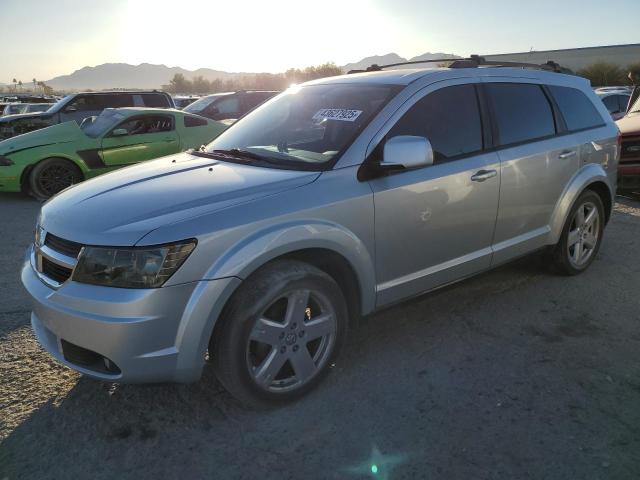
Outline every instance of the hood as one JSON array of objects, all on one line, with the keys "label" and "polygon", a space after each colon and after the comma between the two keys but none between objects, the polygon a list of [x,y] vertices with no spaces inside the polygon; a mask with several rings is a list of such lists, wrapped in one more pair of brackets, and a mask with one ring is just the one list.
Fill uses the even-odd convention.
[{"label": "hood", "polygon": [[85,136],[78,124],[74,121],[70,121],[63,123],[54,125],[36,130],[1,141],[0,142],[0,154],[6,155],[30,148],[57,143],[62,143],[74,141],[81,137]]},{"label": "hood", "polygon": [[622,135],[640,135],[640,113],[634,112],[635,113],[630,113],[621,119],[617,120],[616,123]]},{"label": "hood", "polygon": [[87,181],[65,190],[48,201],[42,208],[40,222],[44,229],[62,238],[85,244],[116,246],[128,246],[133,245],[152,230],[172,223],[219,210],[313,182],[321,172],[295,171],[242,165],[214,160],[183,153],[131,166]]},{"label": "hood", "polygon": [[34,113],[29,113],[8,115],[0,117],[0,123],[9,123],[14,121],[25,120],[30,120],[47,119],[52,116],[51,112],[32,112]]}]

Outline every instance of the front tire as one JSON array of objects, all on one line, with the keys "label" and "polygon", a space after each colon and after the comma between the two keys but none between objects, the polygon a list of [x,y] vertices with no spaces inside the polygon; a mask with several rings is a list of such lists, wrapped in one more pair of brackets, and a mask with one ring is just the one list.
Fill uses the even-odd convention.
[{"label": "front tire", "polygon": [[264,266],[243,283],[226,308],[221,319],[222,323],[212,337],[209,350],[216,375],[225,388],[246,406],[259,407],[285,403],[298,398],[315,387],[327,373],[338,354],[347,334],[348,315],[346,303],[338,284],[326,273],[306,263],[283,259]]},{"label": "front tire", "polygon": [[60,158],[48,158],[39,162],[29,173],[29,185],[31,195],[37,199],[43,201],[72,185],[79,182],[83,179],[81,170],[73,163],[67,160]]},{"label": "front tire", "polygon": [[598,252],[602,241],[605,220],[604,207],[600,196],[592,190],[587,190],[580,195],[569,213],[558,244],[554,247],[551,258],[552,266],[560,273],[567,275],[576,275],[583,272],[590,266]]}]

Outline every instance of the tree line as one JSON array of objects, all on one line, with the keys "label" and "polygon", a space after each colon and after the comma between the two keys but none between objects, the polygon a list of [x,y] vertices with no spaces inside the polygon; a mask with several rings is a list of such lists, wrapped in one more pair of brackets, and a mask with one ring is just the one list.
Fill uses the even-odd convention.
[{"label": "tree line", "polygon": [[640,62],[633,63],[624,68],[620,67],[616,64],[604,61],[598,61],[576,72],[578,75],[588,79],[593,87],[614,86],[630,85],[633,83],[628,74],[635,75],[636,83],[640,80]]},{"label": "tree line", "polygon": [[284,90],[292,84],[300,83],[319,78],[338,75],[344,72],[332,62],[316,66],[310,66],[303,69],[292,68],[283,73],[272,74],[268,73],[261,73],[238,76],[226,79],[218,79],[208,80],[201,76],[197,76],[188,80],[183,74],[175,74],[168,84],[162,86],[163,90],[170,93],[191,94],[203,94],[245,90]]}]

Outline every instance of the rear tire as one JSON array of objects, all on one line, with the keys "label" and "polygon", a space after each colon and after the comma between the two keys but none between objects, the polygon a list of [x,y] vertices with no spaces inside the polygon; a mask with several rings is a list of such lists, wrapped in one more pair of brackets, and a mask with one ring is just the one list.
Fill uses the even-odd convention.
[{"label": "rear tire", "polygon": [[268,264],[257,271],[241,285],[223,312],[220,328],[216,328],[209,349],[215,374],[224,387],[243,404],[258,408],[285,403],[297,399],[315,387],[326,375],[337,357],[347,333],[348,315],[345,299],[337,283],[326,273],[306,263],[290,260],[283,260]]},{"label": "rear tire", "polygon": [[592,190],[586,190],[578,198],[570,211],[566,221],[559,241],[553,248],[550,258],[550,264],[557,272],[566,275],[576,275],[583,272],[590,266],[598,252],[602,241],[605,219],[604,207],[600,196]]},{"label": "rear tire", "polygon": [[75,164],[68,160],[60,158],[48,158],[41,161],[33,167],[29,173],[29,189],[32,196],[39,200],[43,201],[47,199],[68,187],[83,180],[82,172]]}]

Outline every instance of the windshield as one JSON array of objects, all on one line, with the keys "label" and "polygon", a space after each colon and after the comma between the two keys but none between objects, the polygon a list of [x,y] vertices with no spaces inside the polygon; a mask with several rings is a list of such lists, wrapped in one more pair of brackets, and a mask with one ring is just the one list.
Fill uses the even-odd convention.
[{"label": "windshield", "polygon": [[223,96],[230,95],[225,93],[226,94],[219,94],[207,96],[200,99],[190,104],[184,108],[184,112],[194,113],[196,114],[202,112],[214,102]]},{"label": "windshield", "polygon": [[105,109],[100,115],[96,117],[94,121],[90,123],[88,122],[83,124],[82,129],[86,135],[92,138],[96,138],[106,133],[116,126],[119,122],[125,118],[124,115],[112,109]]},{"label": "windshield", "polygon": [[278,164],[282,167],[297,163],[321,170],[349,145],[382,107],[391,99],[398,89],[391,86],[342,84],[293,87],[264,104],[237,122],[214,141],[206,147],[206,152],[226,151],[245,152],[268,159],[270,164]]}]

